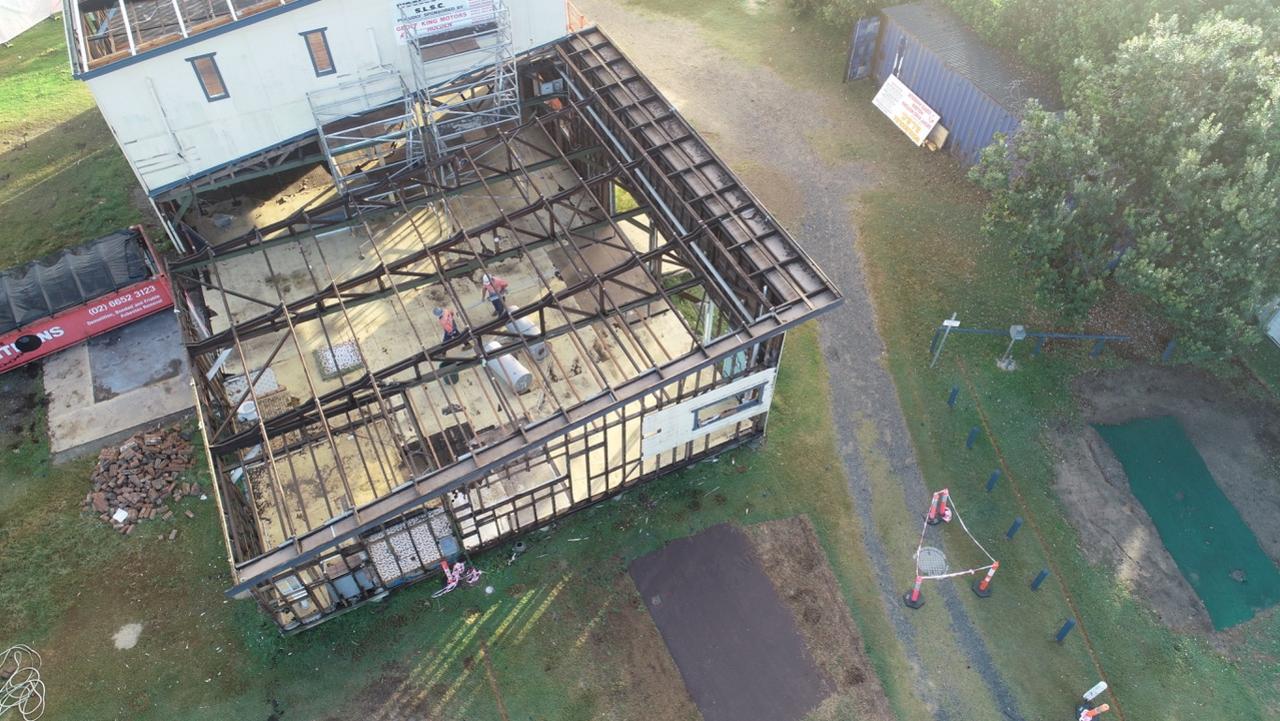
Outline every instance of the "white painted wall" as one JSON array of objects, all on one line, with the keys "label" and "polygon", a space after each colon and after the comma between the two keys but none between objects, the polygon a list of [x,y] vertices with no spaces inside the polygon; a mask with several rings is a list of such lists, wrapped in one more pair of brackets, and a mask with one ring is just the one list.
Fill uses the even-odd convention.
[{"label": "white painted wall", "polygon": [[[102,113],[144,188],[151,193],[316,129],[307,93],[333,87],[384,65],[397,67],[411,86],[413,74],[409,49],[396,40],[394,0],[319,0],[284,12],[86,79]],[[563,0],[508,0],[515,53],[557,39],[566,33],[566,9]],[[213,52],[230,97],[210,103],[205,97],[188,58]],[[325,27],[337,74],[316,78],[301,32]]]},{"label": "white painted wall", "polygon": [[[777,368],[768,368],[736,380],[728,384],[678,403],[646,413],[642,421],[641,455],[645,460],[769,411],[775,386]],[[756,387],[762,389],[759,402],[730,415],[719,418],[712,422],[697,426],[696,417],[698,411],[721,402]]]},{"label": "white painted wall", "polygon": [[28,29],[57,12],[61,9],[61,0],[0,0],[0,43],[7,43]]}]

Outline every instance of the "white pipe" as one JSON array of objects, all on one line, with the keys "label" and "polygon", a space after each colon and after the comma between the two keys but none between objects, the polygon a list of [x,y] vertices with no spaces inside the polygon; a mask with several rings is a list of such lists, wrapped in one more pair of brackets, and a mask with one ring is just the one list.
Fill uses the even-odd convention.
[{"label": "white pipe", "polygon": [[[517,393],[524,393],[530,390],[533,380],[532,374],[511,354],[507,354],[485,361],[485,366],[505,382],[507,386]],[[492,352],[501,348],[501,342],[491,341],[484,346],[486,351]]]},{"label": "white pipe", "polygon": [[75,0],[70,0],[70,10],[73,16],[75,32],[78,37],[78,42],[81,52],[81,57],[80,70],[83,72],[89,69],[89,58],[83,25],[83,17]]},{"label": "white pipe", "polygon": [[189,37],[183,16],[177,0],[171,0],[172,4],[180,29],[181,33],[184,38]]},{"label": "white pipe", "polygon": [[[526,318],[514,318],[505,326],[509,332],[527,337],[536,337],[540,335],[536,326]],[[540,362],[547,357],[548,351],[544,342],[538,341],[529,343],[529,351],[534,361]],[[512,305],[506,308],[508,312],[513,315],[520,307]]]},{"label": "white pipe", "polygon": [[134,38],[124,0],[118,0],[118,6],[120,10],[128,41],[130,49],[131,55],[137,55],[137,50]]},{"label": "white pipe", "polygon": [[238,20],[238,14],[231,0],[226,0],[226,4],[232,16],[233,20]]}]

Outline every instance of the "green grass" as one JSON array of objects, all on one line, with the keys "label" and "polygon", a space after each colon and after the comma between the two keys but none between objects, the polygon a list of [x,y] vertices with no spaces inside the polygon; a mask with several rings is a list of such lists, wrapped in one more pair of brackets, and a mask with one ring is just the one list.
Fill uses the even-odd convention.
[{"label": "green grass", "polygon": [[42,22],[0,50],[0,219],[0,268],[17,264],[142,221],[146,216],[135,206],[132,194],[140,192],[131,170],[117,147],[86,86],[70,76],[61,21],[56,19]]},{"label": "green grass", "polygon": [[[500,694],[514,718],[555,719],[644,718],[644,696],[635,692],[628,661],[609,643],[610,619],[640,603],[625,573],[627,562],[667,541],[724,520],[745,523],[809,513],[860,624],[871,656],[903,718],[922,718],[907,689],[896,685],[907,674],[873,587],[861,581],[872,573],[855,549],[858,532],[835,451],[828,407],[809,402],[827,383],[813,325],[790,336],[768,438],[761,450],[745,450],[655,482],[570,518],[552,532],[531,535],[531,550],[507,568],[500,550],[480,559],[494,595],[473,588],[432,601],[433,582],[412,588],[295,637],[281,638],[250,602],[230,602],[221,595],[228,579],[212,501],[183,501],[198,514],[194,521],[146,524],[126,539],[79,511],[90,469],[86,461],[44,470],[4,519],[0,545],[0,599],[7,611],[0,619],[0,638],[28,641],[43,652],[51,706],[46,719],[213,719],[266,717],[276,702],[284,718],[312,719],[341,711],[368,713],[370,698],[397,703],[433,719],[496,719],[496,700],[479,659],[486,644]],[[109,638],[123,623],[143,622],[142,640],[133,651],[115,651]],[[173,526],[181,530],[177,542],[156,539]],[[381,691],[370,696],[364,687],[380,678]],[[5,458],[0,476],[18,468]]]}]

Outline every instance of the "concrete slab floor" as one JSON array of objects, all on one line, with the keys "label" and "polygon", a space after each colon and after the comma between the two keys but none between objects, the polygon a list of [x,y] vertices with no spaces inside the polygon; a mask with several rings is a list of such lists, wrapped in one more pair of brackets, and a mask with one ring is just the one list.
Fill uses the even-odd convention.
[{"label": "concrete slab floor", "polygon": [[48,430],[52,454],[59,460],[94,451],[109,439],[122,436],[142,427],[170,419],[190,411],[194,401],[176,319],[171,312],[165,311],[134,324],[120,328],[45,359],[43,368],[45,390],[48,397]]},{"label": "concrete slab floor", "polygon": [[128,392],[178,376],[186,366],[178,325],[171,314],[158,313],[132,324],[89,340],[87,345],[95,402],[103,402]]}]

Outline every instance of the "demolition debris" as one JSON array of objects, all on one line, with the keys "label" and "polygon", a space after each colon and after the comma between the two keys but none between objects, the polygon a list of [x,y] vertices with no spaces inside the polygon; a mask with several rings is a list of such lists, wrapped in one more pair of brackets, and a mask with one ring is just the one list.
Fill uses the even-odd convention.
[{"label": "demolition debris", "polygon": [[[176,427],[163,430],[146,431],[134,435],[118,446],[102,449],[92,477],[93,489],[84,499],[84,507],[125,535],[132,533],[140,521],[152,519],[172,520],[176,512],[168,504],[180,502],[184,496],[200,496],[203,492],[198,483],[178,481],[191,466],[191,444]],[[176,529],[169,534],[170,541],[176,536]],[[185,510],[184,514],[190,519],[194,514]]]}]

